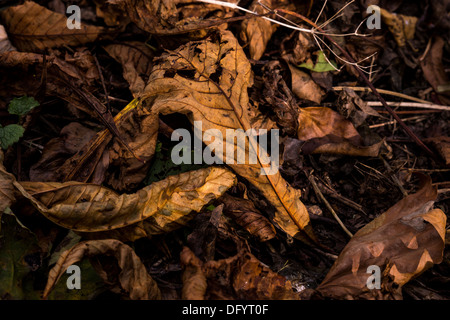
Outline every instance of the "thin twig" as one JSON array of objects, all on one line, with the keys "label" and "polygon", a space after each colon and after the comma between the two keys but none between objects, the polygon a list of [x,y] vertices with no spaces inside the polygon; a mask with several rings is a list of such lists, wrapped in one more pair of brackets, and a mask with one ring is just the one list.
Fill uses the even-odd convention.
[{"label": "thin twig", "polygon": [[[380,94],[391,95],[389,96],[394,96],[412,101],[415,101],[420,103],[431,104],[431,102],[414,97],[404,94],[393,91],[381,89],[376,89]],[[342,91],[346,89],[349,89],[354,91],[367,92],[365,93],[371,92],[371,89],[367,87],[337,86],[333,87],[333,90],[338,91]]]},{"label": "thin twig", "polygon": [[382,161],[384,165],[389,172],[393,181],[398,187],[399,189],[405,197],[409,195],[408,194],[406,190],[404,188],[402,184],[395,174],[395,173],[392,168],[382,155],[379,155],[379,157]]},{"label": "thin twig", "polygon": [[[407,102],[386,102],[389,106],[400,107],[418,108],[427,109],[450,111],[450,106],[436,105],[437,104],[427,103]],[[366,101],[367,106],[382,106],[382,103],[378,101]]]},{"label": "thin twig", "polygon": [[315,178],[311,172],[308,176],[308,178],[312,185],[316,195],[324,204],[339,224],[345,233],[351,237],[353,237],[353,235],[346,227],[340,219],[330,204],[326,199],[320,190],[315,180]]}]

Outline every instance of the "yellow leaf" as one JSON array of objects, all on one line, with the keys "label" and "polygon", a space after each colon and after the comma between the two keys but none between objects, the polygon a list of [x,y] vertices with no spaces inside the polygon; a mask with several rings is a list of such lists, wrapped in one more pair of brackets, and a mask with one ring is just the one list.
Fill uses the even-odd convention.
[{"label": "yellow leaf", "polygon": [[42,51],[49,48],[58,47],[63,45],[76,46],[95,41],[104,30],[100,27],[81,24],[81,29],[69,29],[67,26],[67,20],[66,16],[49,10],[31,1],[27,1],[22,5],[8,8],[0,13],[0,15],[9,35],[10,39],[19,50],[31,52]]},{"label": "yellow leaf", "polygon": [[[219,31],[208,39],[189,43],[168,54],[162,56],[160,64],[155,65],[144,93],[141,98],[145,108],[156,114],[169,114],[177,112],[188,116],[192,123],[196,121],[202,121],[202,131],[213,129],[221,131],[222,141],[225,151],[227,147],[227,129],[247,131],[253,127],[252,119],[259,116],[259,111],[249,104],[247,89],[252,83],[251,66],[238,42],[230,31]],[[230,160],[236,160],[237,151],[232,155],[217,155],[237,173],[246,179],[261,191],[275,209],[274,220],[283,231],[292,236],[306,240],[305,233],[311,238],[315,238],[311,227],[308,213],[300,198],[301,194],[300,190],[292,188],[282,177],[279,172],[264,175],[260,172],[269,173],[270,164],[264,164],[259,155],[259,146],[255,139],[250,139],[246,135],[245,148],[245,153],[247,160],[251,147],[258,158],[256,164],[239,164],[235,161],[232,165]],[[238,147],[234,142],[228,147],[236,151]],[[203,141],[208,145],[212,142]],[[220,139],[219,135],[214,139]]]},{"label": "yellow leaf", "polygon": [[[156,283],[148,273],[144,265],[131,247],[119,241],[110,239],[108,240],[97,240],[81,242],[70,249],[62,253],[56,264],[49,272],[47,284],[42,297],[46,298],[52,289],[69,266],[73,265],[81,260],[86,256],[91,258],[100,255],[112,256],[116,258],[121,271],[118,276],[118,280],[121,288],[127,293],[132,300],[155,300],[161,298],[161,293]],[[99,274],[105,281],[108,280],[106,272],[102,269],[100,264],[96,264],[95,266]]]},{"label": "yellow leaf", "polygon": [[170,231],[177,227],[184,225],[191,218],[190,214],[201,210],[203,206],[212,200],[218,198],[236,182],[236,177],[228,169],[210,167],[169,177],[146,187],[133,194],[118,194],[112,190],[98,185],[74,182],[58,183],[46,182],[20,182],[21,186],[26,190],[22,193],[29,198],[42,214],[55,223],[72,230],[84,232],[92,232],[107,231],[136,224],[144,221],[146,235]]}]

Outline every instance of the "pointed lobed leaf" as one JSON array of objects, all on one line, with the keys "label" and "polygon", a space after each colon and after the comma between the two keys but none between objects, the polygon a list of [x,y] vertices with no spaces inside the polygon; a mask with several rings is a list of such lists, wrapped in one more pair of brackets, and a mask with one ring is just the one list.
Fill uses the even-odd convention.
[{"label": "pointed lobed leaf", "polygon": [[[230,31],[220,31],[207,40],[192,42],[162,57],[159,64],[154,67],[145,91],[141,98],[146,108],[157,114],[168,114],[177,112],[188,115],[191,121],[201,121],[203,133],[209,129],[220,130],[223,139],[223,145],[226,146],[225,138],[227,129],[248,131],[252,128],[252,119],[260,113],[249,104],[247,89],[252,83],[251,66],[242,49]],[[279,172],[271,175],[261,175],[261,169],[268,173],[269,167],[259,159],[256,164],[230,164],[233,170],[257,187],[275,209],[274,221],[289,235],[305,239],[302,230],[310,237],[314,238],[307,210],[300,200],[301,192],[291,187],[281,176]],[[246,139],[245,152],[248,160],[249,146],[258,154],[258,145],[253,139]],[[236,151],[234,155],[221,156],[225,163],[229,164],[231,159],[235,159]],[[237,145],[232,145],[232,149],[237,150]]]}]

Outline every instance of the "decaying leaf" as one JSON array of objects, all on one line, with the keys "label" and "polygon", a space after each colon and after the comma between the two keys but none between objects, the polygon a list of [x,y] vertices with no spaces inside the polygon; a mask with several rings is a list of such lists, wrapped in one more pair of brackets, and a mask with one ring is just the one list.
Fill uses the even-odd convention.
[{"label": "decaying leaf", "polygon": [[130,90],[135,97],[144,90],[146,81],[152,67],[153,51],[147,46],[140,42],[134,41],[132,42],[124,42],[120,44],[113,44],[104,47],[108,54],[121,64],[123,68],[123,76],[130,86]]},{"label": "decaying leaf", "polygon": [[261,214],[250,200],[237,198],[227,194],[224,194],[220,200],[225,204],[224,213],[233,219],[238,224],[247,230],[251,234],[257,237],[261,241],[267,241],[275,237],[276,233],[275,229],[268,219]]},{"label": "decaying leaf", "polygon": [[407,40],[412,40],[414,37],[417,20],[417,17],[411,16],[407,16],[399,14],[392,13],[380,7],[380,12],[383,22],[388,26],[390,31],[393,35],[395,40],[400,48],[406,45]]},{"label": "decaying leaf", "polygon": [[[325,278],[316,290],[324,296],[339,299],[402,299],[401,289],[403,285],[429,268],[434,264],[439,264],[442,260],[445,238],[446,216],[440,209],[431,209],[437,196],[437,189],[431,183],[431,179],[427,177],[419,191],[403,199],[357,232],[346,246]],[[368,271],[369,266],[378,266],[381,271],[381,289],[368,289],[367,282],[373,283],[369,278],[372,274],[372,270]]]},{"label": "decaying leaf", "polygon": [[47,143],[44,148],[41,159],[30,168],[30,181],[37,181],[46,182],[50,181],[55,182],[61,181],[63,177],[59,174],[59,170],[66,160],[78,152],[84,145],[90,141],[95,134],[95,131],[85,127],[77,122],[72,122],[63,128],[60,133],[60,137],[54,138]]},{"label": "decaying leaf", "polygon": [[[56,264],[50,271],[46,287],[42,296],[46,298],[56,283],[68,267],[76,263],[86,256],[91,257],[102,255],[112,256],[116,258],[119,267],[121,271],[118,276],[120,286],[129,296],[133,300],[153,300],[160,299],[161,295],[158,286],[148,273],[144,265],[131,247],[119,241],[110,239],[112,240],[105,240],[87,241],[79,243],[72,248],[62,253]],[[107,281],[107,274],[101,269],[97,271],[102,278]],[[94,266],[99,267],[99,263]]]},{"label": "decaying leaf", "polygon": [[184,0],[168,1],[150,0],[152,1],[134,0],[110,0],[109,2],[118,6],[127,13],[128,17],[141,29],[152,34],[165,35],[172,35],[196,32],[198,36],[205,36],[205,29],[222,24],[224,19],[232,17],[234,13],[232,9],[221,6]]},{"label": "decaying leaf", "polygon": [[444,103],[450,103],[450,94],[449,90],[441,92],[440,86],[448,85],[449,81],[449,78],[445,72],[443,62],[443,56],[445,41],[442,37],[436,36],[433,41],[432,45],[429,51],[420,64],[425,78],[428,82],[439,95],[439,99]]},{"label": "decaying leaf", "polygon": [[184,271],[182,277],[183,284],[182,293],[182,299],[189,300],[204,300],[206,292],[207,286],[207,281],[206,277],[201,269],[202,263],[188,247],[184,247],[180,255],[180,262],[184,267]]},{"label": "decaying leaf", "polygon": [[362,138],[352,124],[352,123],[336,112],[329,108],[323,107],[310,107],[306,108],[301,108],[298,120],[299,125],[298,132],[298,139],[305,142],[302,148],[304,153],[326,153],[359,156],[365,156],[374,157],[378,155],[382,142],[377,143],[371,146],[364,146]]},{"label": "decaying leaf", "polygon": [[[215,261],[214,260],[201,264],[201,262],[189,248],[185,247],[181,254],[181,261],[185,268],[183,276],[183,293],[190,289],[192,296],[188,295],[188,297],[195,297],[199,299],[233,299],[260,300],[264,299],[275,300],[295,300],[299,298],[293,291],[291,283],[282,276],[274,272],[264,265],[246,249],[239,250],[238,254],[229,258]],[[188,275],[194,275],[196,278],[189,278]]]},{"label": "decaying leaf", "polygon": [[[212,129],[221,134],[213,137],[224,147],[224,154],[216,153],[217,157],[227,164],[240,175],[256,186],[276,210],[274,220],[282,230],[294,237],[299,237],[306,241],[305,234],[314,239],[313,233],[306,208],[300,200],[301,190],[294,189],[283,179],[278,171],[269,172],[270,164],[265,164],[261,159],[258,143],[253,139],[249,139],[245,135],[245,156],[249,158],[249,148],[253,149],[257,159],[256,164],[236,164],[236,156],[239,145],[233,142],[228,147],[226,142],[227,129],[240,130],[247,132],[252,128],[251,119],[259,113],[249,102],[247,90],[251,83],[251,67],[242,49],[230,31],[219,31],[208,39],[189,43],[170,53],[162,56],[159,64],[154,67],[144,94],[141,98],[146,109],[156,114],[170,114],[176,112],[187,115],[191,122],[202,121],[202,132]],[[233,154],[226,154],[226,148],[234,150]],[[212,142],[204,141],[208,146]]]},{"label": "decaying leaf", "polygon": [[1,220],[1,215],[5,210],[7,208],[15,201],[13,181],[15,181],[15,177],[11,174],[7,172],[3,165],[4,154],[2,150],[0,150],[0,218]]},{"label": "decaying leaf", "polygon": [[31,1],[27,1],[22,5],[8,8],[1,12],[0,15],[10,38],[14,45],[21,51],[35,52],[37,51],[41,52],[48,48],[58,47],[64,45],[76,46],[95,41],[104,30],[100,27],[81,24],[81,29],[71,29],[67,28],[67,19],[65,15],[53,12]]},{"label": "decaying leaf", "polygon": [[314,81],[307,73],[299,69],[294,66],[288,65],[291,72],[292,80],[292,90],[300,99],[312,101],[318,104],[320,104],[325,93]]},{"label": "decaying leaf", "polygon": [[[276,29],[276,25],[264,19],[258,18],[251,18],[243,21],[241,25],[242,29],[241,36],[249,45],[250,58],[255,60],[259,60],[262,56],[266,48],[268,42]],[[267,11],[258,3],[260,3],[273,9],[272,0],[265,0],[261,1],[255,0],[248,9],[263,15]]]},{"label": "decaying leaf", "polygon": [[20,183],[29,195],[26,195],[43,215],[55,223],[72,230],[86,232],[92,232],[107,231],[132,225],[146,220],[144,224],[145,230],[149,235],[171,230],[184,224],[192,218],[189,214],[193,212],[197,212],[210,201],[219,197],[236,182],[236,178],[229,170],[212,167],[169,177],[144,188],[135,193],[119,195],[112,190],[98,185],[73,182],[62,183],[26,182]]},{"label": "decaying leaf", "polygon": [[441,156],[447,166],[450,166],[450,137],[444,136],[439,136],[441,137],[436,137],[425,139],[426,142],[430,142],[435,148]]}]

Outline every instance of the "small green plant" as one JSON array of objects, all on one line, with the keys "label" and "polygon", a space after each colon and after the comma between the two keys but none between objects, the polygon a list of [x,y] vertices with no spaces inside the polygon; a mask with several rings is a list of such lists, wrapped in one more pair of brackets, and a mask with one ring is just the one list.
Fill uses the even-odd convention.
[{"label": "small green plant", "polygon": [[327,60],[323,51],[318,51],[317,56],[317,60],[314,66],[311,62],[307,63],[303,63],[297,66],[299,67],[308,69],[314,72],[324,72],[333,71],[337,69],[337,64],[333,61],[327,61]]},{"label": "small green plant", "polygon": [[[10,124],[4,127],[0,124],[0,140],[1,148],[6,150],[9,147],[20,140],[25,130],[20,124]],[[23,116],[24,116],[39,104],[33,97],[21,96],[23,97],[12,99],[8,107],[8,113],[19,116],[19,123],[20,123]]]}]

